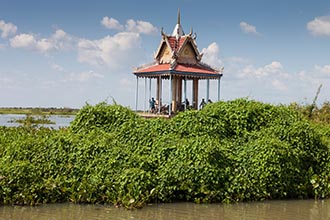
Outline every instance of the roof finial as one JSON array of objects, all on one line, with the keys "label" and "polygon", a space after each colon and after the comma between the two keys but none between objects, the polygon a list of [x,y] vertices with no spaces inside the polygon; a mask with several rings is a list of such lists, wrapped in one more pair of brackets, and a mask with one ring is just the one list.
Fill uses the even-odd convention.
[{"label": "roof finial", "polygon": [[180,23],[180,9],[178,9],[178,13],[177,24],[176,24],[174,29],[172,33],[172,36],[174,36],[178,38],[184,35],[184,32],[182,27]]},{"label": "roof finial", "polygon": [[191,26],[189,36],[191,37],[193,33],[193,28]]}]

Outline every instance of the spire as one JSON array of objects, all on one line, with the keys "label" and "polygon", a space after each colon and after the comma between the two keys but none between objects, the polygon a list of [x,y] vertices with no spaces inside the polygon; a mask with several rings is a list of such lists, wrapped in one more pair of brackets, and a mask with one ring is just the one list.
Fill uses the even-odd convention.
[{"label": "spire", "polygon": [[178,13],[177,23],[172,33],[172,36],[176,36],[174,37],[178,38],[184,35],[184,32],[182,27],[180,23],[180,10],[179,8]]}]

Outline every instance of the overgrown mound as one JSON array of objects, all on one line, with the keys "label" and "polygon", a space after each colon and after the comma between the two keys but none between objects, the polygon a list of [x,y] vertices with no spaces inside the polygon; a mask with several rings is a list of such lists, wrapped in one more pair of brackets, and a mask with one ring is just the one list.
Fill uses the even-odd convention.
[{"label": "overgrown mound", "polygon": [[65,201],[89,203],[112,203],[138,207],[148,202],[191,201],[200,202],[223,202],[291,198],[324,198],[329,196],[329,150],[318,131],[296,111],[288,107],[271,105],[244,99],[208,104],[202,111],[185,111],[169,120],[163,119],[143,119],[130,110],[121,106],[102,103],[95,106],[86,105],[79,113],[68,130],[55,131],[46,129],[0,128],[0,204],[28,204]]},{"label": "overgrown mound", "polygon": [[102,102],[94,106],[87,104],[79,111],[74,120],[71,124],[70,129],[74,132],[87,132],[96,128],[111,132],[124,123],[130,121],[135,121],[141,118],[131,110],[120,105],[115,104],[113,105],[109,105],[105,102]]},{"label": "overgrown mound", "polygon": [[[307,198],[316,197],[323,198],[329,195],[329,186],[324,183],[329,181],[325,175],[329,162],[329,149],[323,141],[320,133],[315,129],[313,125],[293,109],[285,106],[277,106],[244,99],[239,99],[232,101],[210,104],[200,111],[184,112],[173,119],[175,133],[181,136],[199,140],[201,136],[208,136],[218,140],[218,147],[226,152],[226,158],[224,162],[228,164],[227,169],[224,197],[221,199],[227,201],[243,201],[288,198]],[[199,144],[206,149],[210,144]]]}]

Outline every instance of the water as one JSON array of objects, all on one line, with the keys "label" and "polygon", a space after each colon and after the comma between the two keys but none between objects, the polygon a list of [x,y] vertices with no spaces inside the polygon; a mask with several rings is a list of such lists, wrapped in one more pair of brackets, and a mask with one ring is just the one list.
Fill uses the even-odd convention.
[{"label": "water", "polygon": [[[73,120],[75,116],[69,115],[51,115],[46,117],[53,122],[55,122],[55,124],[49,124],[37,125],[40,126],[57,129],[61,127],[68,127]],[[26,118],[26,115],[22,114],[0,114],[0,126],[15,127],[20,126],[20,124],[11,122],[10,121],[17,119],[22,119]]]},{"label": "water", "polygon": [[330,218],[330,200],[321,200],[317,201],[311,200],[293,200],[291,201],[274,201],[247,203],[242,203],[226,205],[222,204],[202,204],[184,203],[162,204],[148,205],[141,209],[131,211],[123,208],[116,208],[112,206],[104,205],[79,205],[64,203],[66,204],[54,204],[42,205],[34,207],[8,206],[0,206],[0,220],[17,220],[21,219],[28,220],[61,220],[65,219],[86,220],[92,219],[95,220],[124,220],[128,219],[141,220],[197,220],[204,219],[211,220],[215,219],[234,220],[315,220],[313,219],[321,220]]}]

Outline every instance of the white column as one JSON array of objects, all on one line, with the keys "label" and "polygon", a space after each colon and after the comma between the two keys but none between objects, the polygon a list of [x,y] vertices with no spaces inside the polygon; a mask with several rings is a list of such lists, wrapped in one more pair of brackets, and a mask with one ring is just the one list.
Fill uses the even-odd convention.
[{"label": "white column", "polygon": [[220,101],[220,83],[221,77],[219,77],[218,80],[218,101]]},{"label": "white column", "polygon": [[192,78],[191,89],[192,89],[191,98],[191,102],[190,100],[192,108],[193,109],[194,109],[194,105],[195,107],[194,102],[194,82]]},{"label": "white column", "polygon": [[151,87],[152,89],[151,81],[151,77],[149,80],[149,100],[151,100]]},{"label": "white column", "polygon": [[185,110],[188,108],[186,107],[188,107],[186,102],[187,98],[187,78],[185,75],[184,82],[184,96]]},{"label": "white column", "polygon": [[159,96],[158,103],[158,114],[160,114],[162,103],[161,104],[162,94],[162,80],[160,75],[159,77],[159,84],[158,93],[159,91],[158,98]]},{"label": "white column", "polygon": [[145,78],[145,82],[144,85],[145,89],[144,100],[144,112],[148,111],[146,110],[147,96],[147,78]]},{"label": "white column", "polygon": [[206,104],[208,102],[209,98],[209,93],[210,81],[211,80],[207,79],[206,92]]},{"label": "white column", "polygon": [[169,116],[171,116],[172,106],[172,74],[170,74],[169,83],[169,114],[168,112]]},{"label": "white column", "polygon": [[135,99],[136,97],[135,102],[135,109],[137,112],[138,108],[138,76],[135,78],[137,79],[136,82],[136,96]]}]

